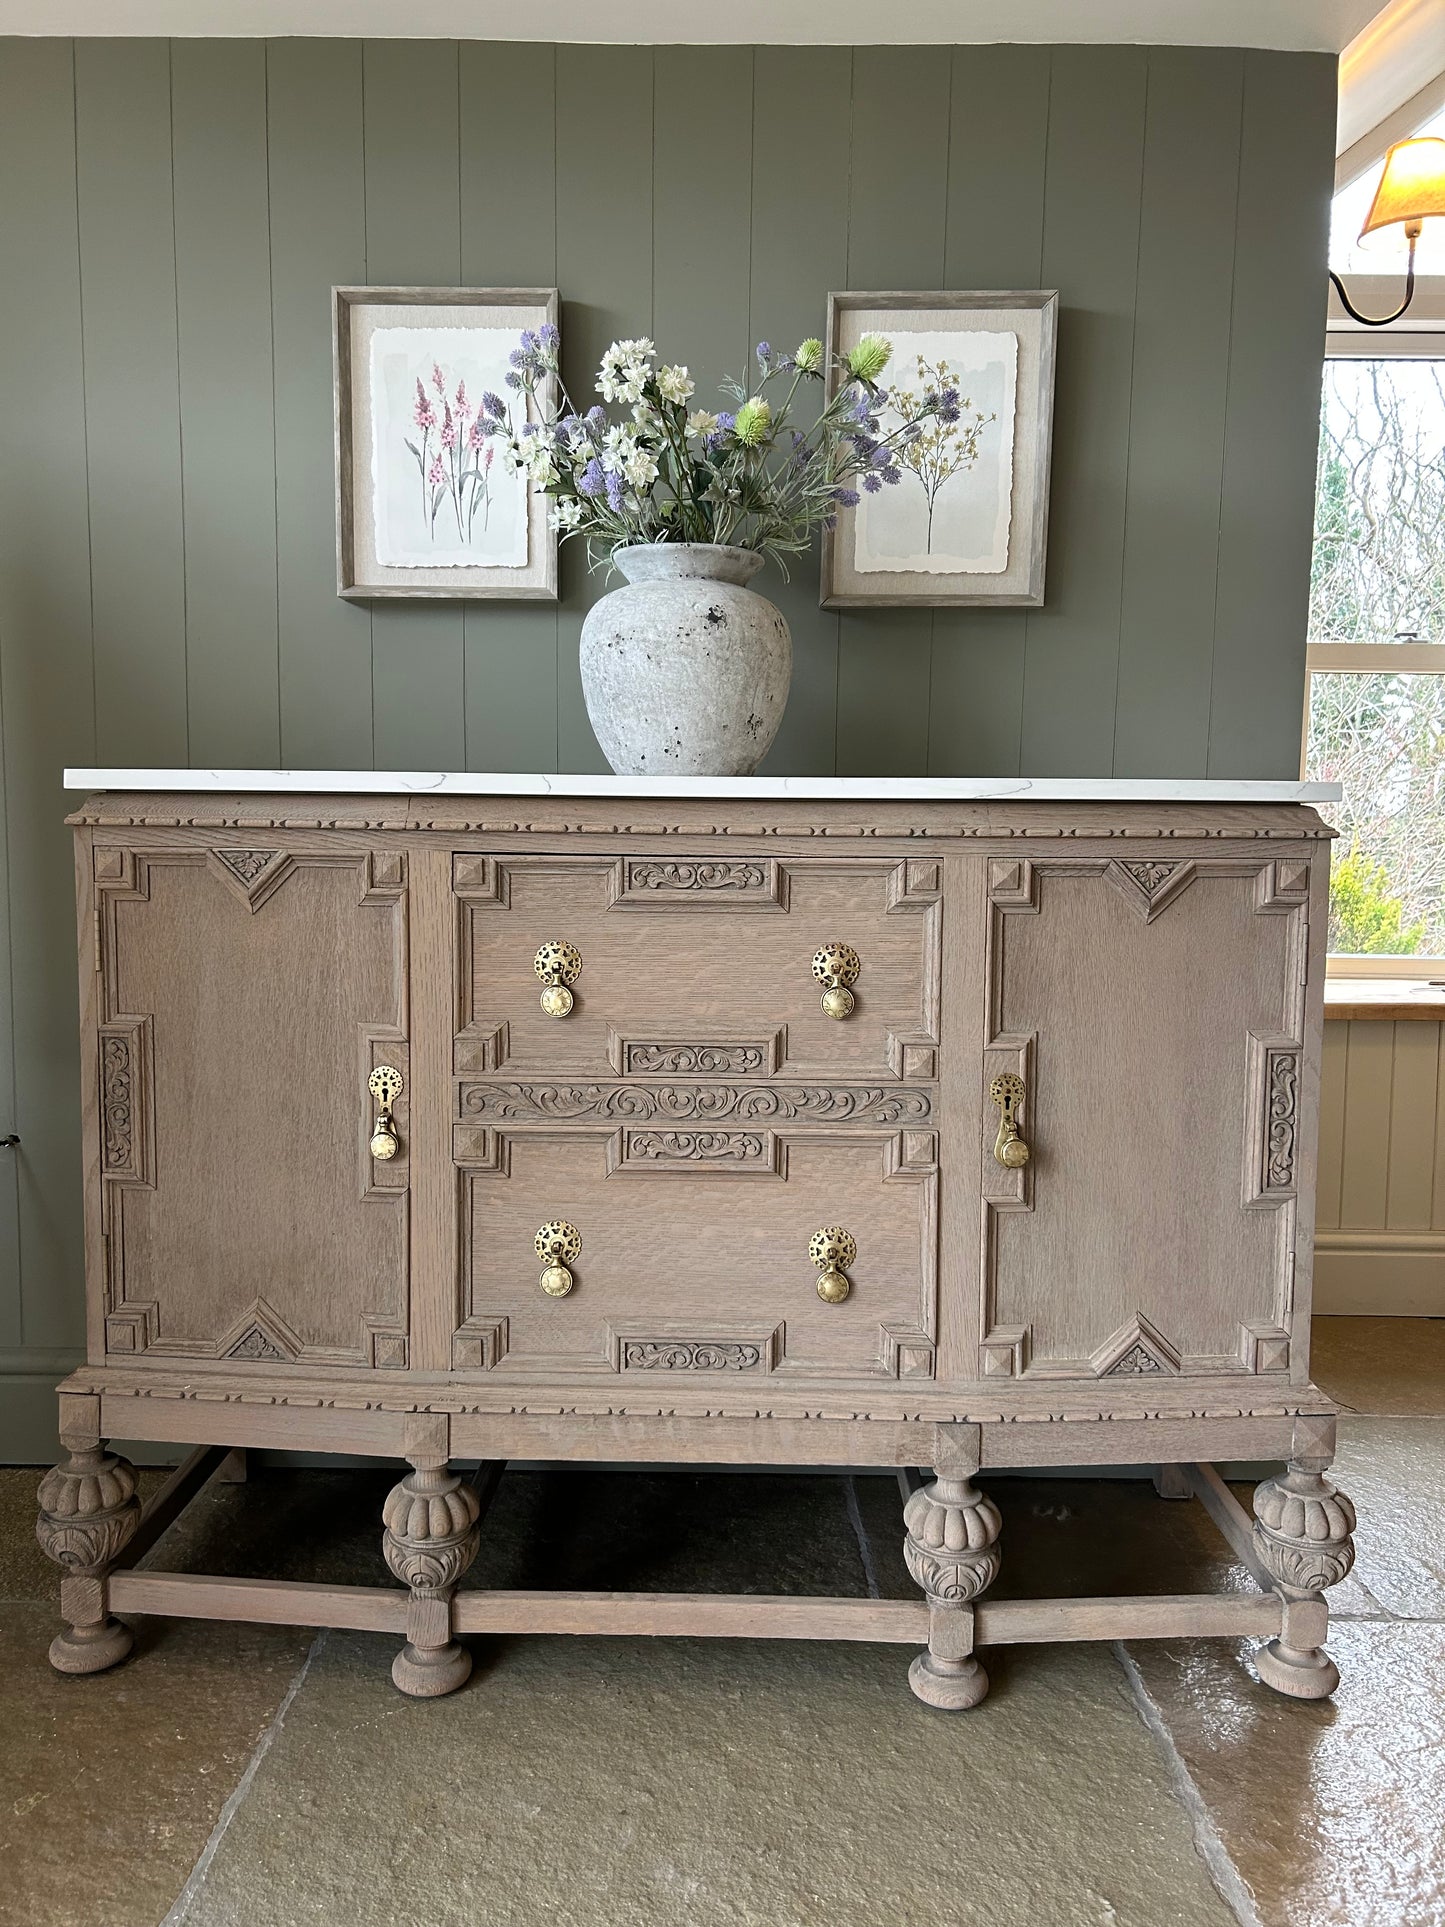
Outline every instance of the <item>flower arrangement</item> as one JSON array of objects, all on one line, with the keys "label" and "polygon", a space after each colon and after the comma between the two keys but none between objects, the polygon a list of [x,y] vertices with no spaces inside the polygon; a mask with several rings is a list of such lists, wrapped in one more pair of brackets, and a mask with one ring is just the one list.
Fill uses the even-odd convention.
[{"label": "flower arrangement", "polygon": [[[563,539],[583,536],[596,563],[624,545],[665,542],[732,544],[781,560],[806,549],[817,527],[833,525],[839,508],[901,481],[907,456],[933,418],[947,427],[960,421],[959,391],[951,382],[934,383],[903,399],[879,385],[893,351],[885,337],[868,333],[836,363],[836,390],[809,424],[798,424],[799,390],[825,380],[829,369],[822,341],[810,337],[789,354],[758,343],[756,384],[723,383],[723,392],[733,406],[714,412],[693,405],[695,385],[685,366],[658,365],[655,344],[645,339],[616,341],[604,353],[595,384],[602,401],[583,411],[572,402],[560,375],[558,330],[550,325],[523,334],[505,379],[516,403],[489,392],[481,398],[478,433],[499,436],[507,466],[553,500],[552,521]],[[895,427],[883,428],[884,413],[898,417]]]}]

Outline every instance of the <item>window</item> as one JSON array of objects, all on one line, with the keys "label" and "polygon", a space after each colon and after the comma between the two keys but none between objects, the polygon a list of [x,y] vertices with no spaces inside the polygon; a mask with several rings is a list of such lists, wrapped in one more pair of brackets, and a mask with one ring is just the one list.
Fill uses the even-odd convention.
[{"label": "window", "polygon": [[1329,942],[1332,975],[1445,976],[1445,354],[1332,356],[1325,368],[1309,630],[1306,774],[1343,783],[1345,800],[1333,812],[1340,837],[1334,851]]},{"label": "window", "polygon": [[[1342,782],[1345,800],[1331,812],[1340,836],[1334,850],[1329,941],[1331,975],[1445,979],[1445,277],[1426,276],[1405,323],[1380,333],[1331,324],[1323,388],[1307,662],[1309,680],[1303,769],[1309,777]],[[1359,210],[1339,212],[1349,189],[1337,199],[1337,231],[1358,229]],[[1381,283],[1382,305],[1399,299],[1399,273]]]}]

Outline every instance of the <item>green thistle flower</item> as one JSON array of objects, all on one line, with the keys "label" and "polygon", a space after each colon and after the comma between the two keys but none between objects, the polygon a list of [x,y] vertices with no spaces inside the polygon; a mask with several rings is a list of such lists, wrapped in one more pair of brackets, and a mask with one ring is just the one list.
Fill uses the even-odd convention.
[{"label": "green thistle flower", "polygon": [[765,399],[754,397],[743,402],[737,411],[733,431],[737,441],[748,448],[758,446],[766,440],[771,427],[772,418],[770,405]]},{"label": "green thistle flower", "polygon": [[799,344],[794,359],[795,367],[804,374],[815,374],[821,369],[823,360],[823,345],[820,339],[811,336]]},{"label": "green thistle flower", "polygon": [[886,338],[874,332],[862,336],[858,343],[845,357],[846,366],[853,378],[869,383],[875,383],[891,359],[892,343]]}]

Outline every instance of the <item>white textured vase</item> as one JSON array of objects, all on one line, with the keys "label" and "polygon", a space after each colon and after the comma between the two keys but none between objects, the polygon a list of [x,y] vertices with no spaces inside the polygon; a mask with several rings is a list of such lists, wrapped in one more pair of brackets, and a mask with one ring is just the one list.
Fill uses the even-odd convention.
[{"label": "white textured vase", "polygon": [[753,773],[770,746],[785,709],[791,673],[792,643],[786,622],[774,605],[745,586],[763,564],[757,552],[723,545],[656,543],[620,548],[613,558],[627,585],[608,593],[587,613],[580,638],[580,666],[586,705],[595,734],[614,771],[623,774],[733,775]]}]

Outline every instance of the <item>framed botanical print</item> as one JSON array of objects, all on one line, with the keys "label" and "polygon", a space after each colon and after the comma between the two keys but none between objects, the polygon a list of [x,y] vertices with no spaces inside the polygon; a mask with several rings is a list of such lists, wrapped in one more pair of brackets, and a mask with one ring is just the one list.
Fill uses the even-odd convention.
[{"label": "framed botanical print", "polygon": [[550,599],[557,598],[557,543],[541,492],[529,490],[525,473],[509,474],[494,412],[482,406],[487,395],[517,400],[505,381],[522,332],[557,323],[556,289],[461,289],[376,287],[333,289],[338,594],[349,598]]},{"label": "framed botanical print", "polygon": [[[886,336],[893,348],[883,382],[912,414],[928,392],[957,391],[958,406],[934,417],[897,450],[895,485],[862,493],[838,510],[836,527],[823,533],[821,603],[828,608],[883,606],[1037,606],[1043,602],[1058,296],[1054,291],[1017,292],[838,292],[829,296],[830,368],[868,333]],[[880,419],[883,434],[903,418],[887,408]]]}]

